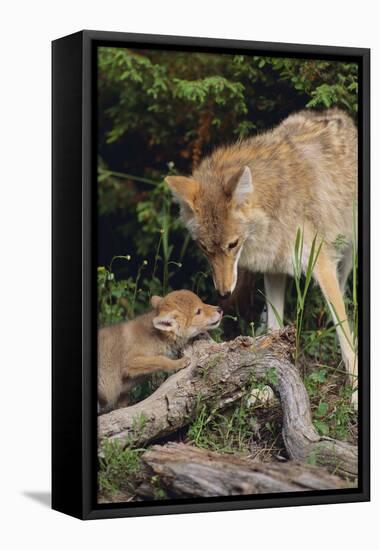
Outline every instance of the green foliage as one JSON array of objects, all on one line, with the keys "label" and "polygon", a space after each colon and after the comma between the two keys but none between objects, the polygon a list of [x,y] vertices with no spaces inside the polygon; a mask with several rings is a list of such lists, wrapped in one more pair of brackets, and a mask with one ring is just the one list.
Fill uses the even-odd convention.
[{"label": "green foliage", "polygon": [[133,491],[135,486],[139,482],[140,464],[140,457],[141,453],[145,452],[145,448],[138,448],[138,438],[139,432],[143,430],[146,423],[146,418],[142,414],[133,418],[132,428],[122,445],[119,440],[109,440],[105,439],[102,444],[99,459],[98,478],[99,492],[105,494],[111,495],[119,490]]},{"label": "green foliage", "polygon": [[203,115],[209,116],[209,134],[204,139],[209,143],[219,142],[218,129],[223,129],[223,135],[242,137],[256,128],[267,127],[267,119],[274,110],[282,115],[286,101],[290,100],[290,111],[297,103],[301,107],[323,107],[340,106],[353,115],[357,112],[357,96],[358,68],[356,64],[330,61],[238,55],[173,52],[158,50],[136,50],[108,47],[99,49],[99,87],[101,112],[105,113],[105,123],[108,123],[105,135],[107,143],[114,143],[127,133],[134,132],[141,133],[153,145],[164,144],[168,151],[173,151],[182,145],[190,145],[199,130],[199,121]]},{"label": "green foliage", "polygon": [[134,318],[136,314],[142,313],[146,308],[151,296],[161,290],[160,282],[152,278],[148,280],[143,277],[147,267],[147,261],[142,261],[135,278],[131,277],[121,280],[117,280],[112,270],[112,264],[115,259],[122,259],[126,261],[130,261],[127,255],[114,257],[109,268],[102,267],[98,267],[97,273],[98,293],[98,322],[99,326],[103,326]]},{"label": "green foliage", "polygon": [[313,414],[313,423],[321,435],[326,435],[341,440],[349,439],[350,433],[350,427],[354,424],[356,417],[356,413],[349,400],[350,400],[351,391],[348,387],[344,388],[343,385],[339,392],[339,394],[331,406],[327,401],[320,400],[318,404],[314,409]]},{"label": "green foliage", "polygon": [[250,449],[250,445],[257,428],[257,418],[252,414],[247,395],[228,413],[222,414],[216,410],[212,410],[210,406],[199,400],[198,411],[195,419],[191,424],[188,431],[188,439],[196,446],[224,453],[248,453]]},{"label": "green foliage", "polygon": [[127,446],[124,450],[118,441],[105,440],[102,446],[102,453],[99,459],[98,479],[99,491],[103,494],[111,495],[119,490],[124,489],[132,492],[138,479],[138,475],[140,471],[140,454],[146,449],[134,449]]}]

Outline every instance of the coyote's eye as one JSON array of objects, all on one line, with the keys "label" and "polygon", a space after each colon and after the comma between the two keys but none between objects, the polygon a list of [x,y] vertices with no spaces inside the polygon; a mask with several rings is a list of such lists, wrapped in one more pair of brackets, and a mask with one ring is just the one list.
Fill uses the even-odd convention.
[{"label": "coyote's eye", "polygon": [[238,239],[234,241],[230,243],[229,242],[228,249],[232,249],[236,247],[238,244]]},{"label": "coyote's eye", "polygon": [[200,315],[202,310],[200,309],[202,308],[198,308],[196,311],[196,315]]}]

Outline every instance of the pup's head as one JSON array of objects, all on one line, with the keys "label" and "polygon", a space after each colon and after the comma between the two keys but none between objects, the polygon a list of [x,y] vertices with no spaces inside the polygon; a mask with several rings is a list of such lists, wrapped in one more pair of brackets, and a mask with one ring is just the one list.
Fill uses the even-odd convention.
[{"label": "pup's head", "polygon": [[153,325],[157,330],[169,332],[173,336],[188,340],[195,337],[199,334],[218,327],[222,318],[222,308],[206,304],[195,294],[187,290],[173,291],[164,297],[154,296],[151,299],[151,303],[155,311],[156,315],[153,319]]},{"label": "pup's head", "polygon": [[220,296],[226,299],[233,291],[237,282],[237,267],[244,243],[249,233],[249,219],[248,212],[253,190],[253,184],[251,171],[249,167],[245,166],[237,170],[215,173],[211,169],[195,172],[193,177],[167,176],[166,181],[180,204],[182,217],[195,241],[208,259],[212,270],[214,285]]}]

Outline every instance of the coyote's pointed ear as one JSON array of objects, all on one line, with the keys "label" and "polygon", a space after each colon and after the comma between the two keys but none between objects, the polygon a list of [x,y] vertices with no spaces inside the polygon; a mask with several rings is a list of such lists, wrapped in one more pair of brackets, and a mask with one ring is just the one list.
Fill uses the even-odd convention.
[{"label": "coyote's pointed ear", "polygon": [[253,185],[251,169],[247,166],[245,166],[238,171],[235,175],[230,178],[225,187],[225,191],[228,196],[233,198],[236,204],[239,205],[243,204],[248,198],[252,192],[254,187]]},{"label": "coyote's pointed ear", "polygon": [[181,176],[167,176],[165,179],[175,197],[182,203],[186,204],[188,206],[192,209],[194,208],[194,203],[195,197],[199,189],[199,185],[197,181],[193,179],[187,177]]},{"label": "coyote's pointed ear", "polygon": [[159,305],[161,302],[163,298],[159,296],[155,295],[153,295],[150,300],[150,302],[153,308],[156,309]]},{"label": "coyote's pointed ear", "polygon": [[154,318],[153,319],[153,326],[157,329],[163,331],[170,331],[175,332],[177,328],[177,322],[174,316],[173,312],[169,313],[165,313]]}]

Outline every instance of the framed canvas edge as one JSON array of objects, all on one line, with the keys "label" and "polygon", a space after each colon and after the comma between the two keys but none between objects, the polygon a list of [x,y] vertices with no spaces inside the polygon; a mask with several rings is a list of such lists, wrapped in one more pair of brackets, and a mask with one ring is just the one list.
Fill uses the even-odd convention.
[{"label": "framed canvas edge", "polygon": [[[83,66],[82,83],[82,157],[81,174],[82,196],[82,313],[82,369],[80,373],[82,387],[81,420],[82,446],[80,458],[82,470],[82,514],[71,514],[82,519],[92,519],[231,510],[370,501],[370,412],[369,345],[370,251],[369,207],[370,187],[370,49],[359,48],[272,43],[223,39],[216,39],[92,31],[81,31],[82,43]],[[94,485],[96,473],[96,426],[94,392],[93,358],[91,336],[94,321],[93,308],[96,291],[93,274],[94,260],[92,253],[94,238],[94,208],[96,199],[91,191],[96,160],[93,144],[94,109],[92,100],[94,67],[93,48],[101,42],[142,43],[148,45],[185,47],[191,49],[201,48],[220,49],[249,49],[254,51],[292,53],[296,56],[307,53],[334,58],[338,56],[354,57],[361,62],[362,77],[360,129],[360,145],[362,153],[360,181],[361,187],[361,228],[362,233],[361,278],[363,289],[361,296],[364,306],[361,318],[361,337],[362,355],[365,365],[364,379],[361,375],[359,424],[361,429],[360,454],[360,489],[344,492],[340,490],[326,494],[319,492],[315,495],[294,493],[290,496],[271,495],[258,499],[253,496],[247,500],[228,500],[206,501],[198,503],[147,503],[140,506],[124,505],[96,505],[96,491]]]},{"label": "framed canvas edge", "polygon": [[[82,499],[83,495],[82,464],[82,370],[84,366],[82,362],[82,238],[81,234],[82,220],[81,176],[82,158],[81,144],[82,130],[82,33],[77,33],[64,40],[52,42],[52,388],[52,434],[51,465],[52,508],[76,517],[83,517]],[[77,269],[69,269],[71,261]],[[67,395],[71,399],[67,407]]]},{"label": "framed canvas edge", "polygon": [[339,55],[349,57],[360,57],[370,53],[370,48],[346,46],[290,43],[282,42],[273,42],[246,40],[227,38],[217,38],[171,35],[149,34],[127,32],[92,30],[82,30],[84,41],[93,42],[112,42],[145,44],[147,46],[166,46],[187,47],[191,49],[202,48],[210,48],[214,50],[224,48],[230,50],[242,49],[258,51],[276,52],[280,49],[280,53],[298,55],[302,53],[315,55],[335,57]]}]

